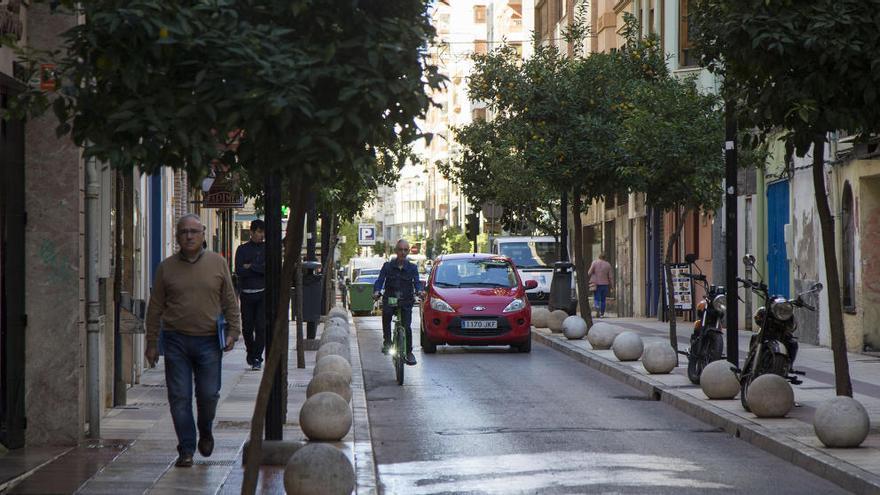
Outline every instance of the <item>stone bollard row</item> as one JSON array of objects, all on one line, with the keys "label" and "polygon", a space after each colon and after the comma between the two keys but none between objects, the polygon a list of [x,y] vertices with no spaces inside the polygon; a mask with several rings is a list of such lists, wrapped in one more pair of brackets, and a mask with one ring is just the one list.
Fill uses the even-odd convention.
[{"label": "stone bollard row", "polygon": [[305,494],[320,493],[330,495],[351,494],[355,488],[355,473],[351,462],[346,454],[334,446],[323,442],[338,442],[348,434],[352,427],[353,416],[350,404],[351,398],[352,369],[349,343],[350,331],[347,312],[339,308],[334,308],[325,321],[312,378],[306,390],[307,398],[300,409],[299,424],[309,442],[293,454],[286,465],[284,478],[285,490],[287,494]]}]

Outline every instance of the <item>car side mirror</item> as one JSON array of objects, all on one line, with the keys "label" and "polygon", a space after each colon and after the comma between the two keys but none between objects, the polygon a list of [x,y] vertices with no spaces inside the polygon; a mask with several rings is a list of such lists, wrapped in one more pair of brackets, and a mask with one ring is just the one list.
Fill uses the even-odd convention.
[{"label": "car side mirror", "polygon": [[535,280],[528,280],[524,282],[524,287],[527,291],[528,290],[534,289],[538,287],[538,282]]},{"label": "car side mirror", "polygon": [[690,264],[692,264],[696,262],[697,258],[696,254],[692,253],[688,253],[685,257],[685,261]]}]

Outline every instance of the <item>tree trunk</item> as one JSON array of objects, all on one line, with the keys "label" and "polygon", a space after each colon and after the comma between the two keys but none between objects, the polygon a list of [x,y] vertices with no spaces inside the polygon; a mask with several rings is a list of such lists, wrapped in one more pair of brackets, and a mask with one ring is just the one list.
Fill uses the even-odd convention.
[{"label": "tree trunk", "polygon": [[587,267],[585,266],[583,239],[583,228],[581,216],[582,202],[581,194],[579,190],[575,190],[572,197],[574,232],[574,262],[575,266],[578,306],[579,306],[582,318],[586,321],[588,330],[593,324],[591,313],[591,309],[589,304]]},{"label": "tree trunk", "polygon": [[[683,219],[692,211],[688,208],[682,216],[678,216],[679,211],[674,215],[675,229],[667,244],[665,256],[664,269],[666,284],[667,317],[669,318],[669,337],[671,346],[677,351],[677,334],[675,309],[674,300],[674,287],[671,268],[673,247],[680,239],[684,224]],[[676,363],[679,361],[676,353]]]},{"label": "tree trunk", "polygon": [[[255,404],[252,419],[249,443],[241,494],[251,495],[255,493],[258,480],[262,441],[269,398],[275,375],[279,366],[288,364],[281,362],[286,350],[283,345],[274,345],[268,353]],[[301,266],[299,261],[303,237],[303,225],[305,217],[305,204],[303,191],[304,185],[297,181],[291,181],[289,185],[291,199],[294,205],[289,214],[287,227],[284,258],[282,266],[282,287],[289,287],[293,276],[294,266]],[[273,342],[279,343],[286,340],[284,336],[288,332],[287,317],[289,310],[289,291],[279,290],[276,317],[273,327]]]},{"label": "tree trunk", "polygon": [[[323,282],[324,306],[322,309],[322,314],[327,314],[332,307],[335,306],[335,300],[331,299],[332,292],[331,287],[335,280],[335,275],[331,270],[335,248],[335,240],[336,216],[331,210],[325,212],[324,219],[322,222],[322,262]],[[327,232],[323,232],[326,228]]]},{"label": "tree trunk", "polygon": [[823,246],[829,307],[830,332],[835,374],[836,392],[838,396],[853,396],[852,385],[848,365],[845,331],[843,322],[841,293],[834,234],[834,225],[827,197],[824,172],[824,156],[825,136],[819,136],[814,140],[812,175]]}]

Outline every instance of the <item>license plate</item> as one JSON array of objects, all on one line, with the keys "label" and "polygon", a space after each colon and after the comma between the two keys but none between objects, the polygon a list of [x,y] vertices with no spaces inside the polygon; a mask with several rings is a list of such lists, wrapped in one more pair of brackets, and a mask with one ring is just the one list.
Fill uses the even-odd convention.
[{"label": "license plate", "polygon": [[497,328],[497,320],[462,320],[461,327],[465,329],[493,329]]}]

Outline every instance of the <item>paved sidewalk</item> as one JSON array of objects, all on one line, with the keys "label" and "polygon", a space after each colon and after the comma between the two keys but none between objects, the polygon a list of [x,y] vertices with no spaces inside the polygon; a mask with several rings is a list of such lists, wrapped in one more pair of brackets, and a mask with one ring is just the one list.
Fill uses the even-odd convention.
[{"label": "paved sidewalk", "polygon": [[[215,448],[211,458],[203,458],[196,452],[193,468],[174,468],[176,439],[167,402],[162,359],[156,368],[144,372],[141,383],[128,390],[127,405],[109,410],[102,424],[103,440],[63,451],[11,483],[0,485],[0,493],[165,494],[193,493],[216,494],[240,493],[244,470],[242,465],[243,445],[249,436],[250,422],[262,372],[252,371],[246,365],[243,341],[239,341],[234,350],[224,356],[221,395],[214,426]],[[350,340],[353,375],[352,381],[354,424],[348,435],[337,444],[351,459],[357,475],[357,493],[376,493],[376,477],[357,338],[354,334]],[[284,429],[284,440],[307,441],[298,424],[300,408],[306,397],[306,388],[313,375],[316,351],[305,351],[305,369],[296,368],[295,325],[290,323],[287,418]],[[262,466],[258,493],[283,493],[283,466]],[[10,452],[1,458],[3,463],[18,458],[18,463],[34,462],[46,456],[44,452],[27,452],[23,450]],[[319,325],[319,337],[323,326]]]},{"label": "paved sidewalk", "polygon": [[[832,354],[829,348],[801,344],[795,368],[806,372],[801,385],[792,386],[798,406],[782,419],[760,419],[742,409],[739,399],[727,400],[707,400],[700,387],[691,384],[686,375],[687,360],[683,355],[679,365],[670,375],[649,375],[640,362],[619,362],[611,350],[594,350],[586,340],[567,340],[561,335],[541,330],[533,333],[535,340],[568,354],[578,360],[642,391],[649,396],[667,403],[710,424],[721,427],[731,434],[827,479],[855,493],[880,494],[880,358],[850,352],[849,361],[855,396],[869,412],[872,427],[868,437],[861,447],[854,449],[830,449],[823,446],[813,431],[812,421],[816,408],[823,402],[835,396]],[[625,318],[606,318],[599,320],[640,334],[646,344],[653,342],[668,342],[668,324],[649,319]],[[687,324],[678,324],[679,350],[686,350],[691,329]],[[744,359],[750,333],[740,332],[740,362]]]}]

